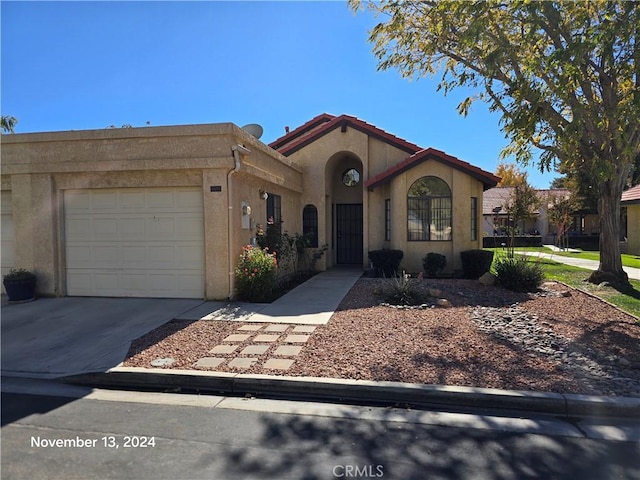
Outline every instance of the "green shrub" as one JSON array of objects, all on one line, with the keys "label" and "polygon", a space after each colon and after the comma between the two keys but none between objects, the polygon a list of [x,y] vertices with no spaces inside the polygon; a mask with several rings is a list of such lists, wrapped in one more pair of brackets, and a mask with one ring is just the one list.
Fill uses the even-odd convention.
[{"label": "green shrub", "polygon": [[422,262],[425,274],[429,277],[434,277],[441,271],[445,268],[447,261],[446,256],[434,252],[430,252],[423,257]]},{"label": "green shrub", "polygon": [[411,280],[408,275],[401,275],[400,277],[392,278],[386,280],[383,292],[384,298],[387,303],[394,305],[418,305],[422,303],[422,297]]},{"label": "green shrub", "polygon": [[468,250],[460,253],[461,257],[464,277],[470,279],[477,279],[490,270],[493,259],[494,252],[486,250]]},{"label": "green shrub", "polygon": [[393,277],[397,276],[398,269],[404,253],[400,250],[381,249],[383,250],[377,250],[369,251],[368,257],[373,264],[375,271],[377,277]]},{"label": "green shrub", "polygon": [[270,254],[267,248],[263,249],[249,245],[243,247],[239,262],[236,268],[236,286],[240,297],[246,301],[255,302],[267,302],[271,300],[276,282],[277,261],[275,257],[276,252]]},{"label": "green shrub", "polygon": [[504,287],[510,290],[518,292],[535,292],[544,280],[544,271],[542,265],[537,262],[529,260],[521,256],[500,256],[494,264],[495,274],[498,282]]}]

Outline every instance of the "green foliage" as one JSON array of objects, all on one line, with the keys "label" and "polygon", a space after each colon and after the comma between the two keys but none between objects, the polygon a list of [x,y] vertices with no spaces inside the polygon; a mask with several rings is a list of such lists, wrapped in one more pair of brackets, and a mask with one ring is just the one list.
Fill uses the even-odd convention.
[{"label": "green foliage", "polygon": [[311,250],[311,242],[310,235],[305,235],[297,233],[291,236],[287,231],[281,233],[281,224],[275,223],[271,217],[267,223],[266,231],[260,224],[256,224],[256,242],[261,248],[278,254],[279,261],[278,276],[283,277],[290,274],[297,275],[302,260],[304,259],[309,270],[315,270],[317,262],[325,253],[328,249],[328,245],[326,244],[319,248]]},{"label": "green foliage", "polygon": [[446,267],[447,260],[445,256],[441,254],[430,252],[423,257],[422,262],[423,267],[424,271],[427,276],[432,278],[436,276],[441,271]]},{"label": "green foliage", "polygon": [[270,301],[276,284],[276,275],[277,261],[275,257],[276,253],[269,253],[267,249],[263,249],[247,245],[242,250],[238,264],[235,271],[236,275],[236,287],[241,298],[247,301],[254,302],[266,302]]},{"label": "green foliage", "polygon": [[[582,2],[522,2],[441,0],[437,2],[401,2],[394,0],[380,0],[365,2],[382,20],[371,30],[369,39],[381,70],[397,68],[404,77],[418,77],[442,73],[438,87],[446,94],[460,86],[473,92],[458,105],[459,114],[466,115],[476,99],[488,103],[490,110],[500,113],[502,130],[511,143],[503,150],[503,158],[512,155],[524,165],[534,160],[534,148],[541,152],[537,160],[540,169],[558,168],[565,172],[579,172],[597,192],[601,226],[601,244],[609,254],[601,256],[599,271],[613,275],[623,283],[627,281],[619,260],[620,196],[640,151],[640,93],[638,75],[639,67],[640,3],[621,0]],[[356,12],[364,2],[359,0],[349,0],[349,4]]]},{"label": "green foliage", "polygon": [[36,278],[35,274],[25,269],[11,269],[8,274],[4,275],[4,279],[8,281],[19,281],[32,280]]},{"label": "green foliage", "polygon": [[266,231],[261,224],[256,224],[256,243],[263,249],[267,249],[272,252],[276,252],[280,250],[281,246],[281,224],[277,223],[271,217],[267,223]]},{"label": "green foliage", "polygon": [[386,280],[384,290],[383,289],[384,300],[391,305],[418,305],[422,303],[422,296],[417,289],[413,280],[407,275],[403,275]]},{"label": "green foliage", "polygon": [[7,133],[14,133],[14,129],[18,121],[15,117],[7,115],[2,115],[0,118],[0,131]]},{"label": "green foliage", "polygon": [[542,265],[536,261],[532,261],[522,256],[517,255],[515,256],[501,256],[496,259],[493,266],[495,275],[499,283],[506,289],[518,292],[535,292],[544,280],[544,271]]},{"label": "green foliage", "polygon": [[478,278],[490,270],[493,260],[494,252],[489,250],[469,250],[460,252],[464,277],[470,279],[476,279]]},{"label": "green foliage", "polygon": [[368,256],[369,259],[373,264],[375,271],[377,277],[396,277],[400,263],[403,257],[403,252],[399,250],[381,249],[383,250],[377,250],[369,251]]}]

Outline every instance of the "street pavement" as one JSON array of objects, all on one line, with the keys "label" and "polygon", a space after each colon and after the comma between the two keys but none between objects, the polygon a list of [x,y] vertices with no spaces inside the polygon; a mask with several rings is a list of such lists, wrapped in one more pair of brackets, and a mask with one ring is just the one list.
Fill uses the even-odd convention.
[{"label": "street pavement", "polygon": [[333,479],[338,478],[433,479],[567,479],[640,478],[637,422],[573,418],[569,420],[525,414],[506,415],[492,412],[478,414],[274,400],[256,398],[111,391],[57,385],[43,386],[31,380],[13,379],[2,386],[2,479],[95,479]]}]

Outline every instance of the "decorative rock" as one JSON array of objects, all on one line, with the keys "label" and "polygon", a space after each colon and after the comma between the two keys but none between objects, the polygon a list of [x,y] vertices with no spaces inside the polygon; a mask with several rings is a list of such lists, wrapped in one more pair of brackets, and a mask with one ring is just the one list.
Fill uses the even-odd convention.
[{"label": "decorative rock", "polygon": [[595,351],[581,348],[573,342],[555,333],[548,322],[540,322],[537,316],[530,314],[516,304],[509,307],[474,307],[470,313],[471,319],[481,331],[488,333],[523,350],[528,355],[532,353],[559,362],[559,368],[572,373],[576,378],[584,381],[584,385],[595,394],[614,391],[616,395],[640,397],[640,376],[631,371],[635,365],[627,359],[601,355]]},{"label": "decorative rock", "polygon": [[564,297],[571,297],[572,295],[570,291],[568,291],[570,290],[560,291],[560,295]]},{"label": "decorative rock", "polygon": [[438,305],[440,307],[447,308],[451,308],[452,306],[452,304],[446,299],[440,299],[436,300],[436,305]]},{"label": "decorative rock", "polygon": [[165,358],[161,358],[155,359],[150,362],[151,366],[158,367],[168,366],[174,363],[176,359],[169,357]]},{"label": "decorative rock", "polygon": [[479,278],[479,282],[484,285],[489,286],[490,286],[494,285],[496,281],[496,277],[492,274],[488,271]]}]

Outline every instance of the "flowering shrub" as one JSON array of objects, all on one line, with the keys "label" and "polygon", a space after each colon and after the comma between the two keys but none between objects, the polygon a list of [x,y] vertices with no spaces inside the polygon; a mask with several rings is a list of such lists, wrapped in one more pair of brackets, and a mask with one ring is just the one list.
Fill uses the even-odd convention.
[{"label": "flowering shrub", "polygon": [[276,281],[276,273],[277,267],[276,252],[269,253],[267,246],[263,249],[249,245],[243,247],[239,262],[236,268],[236,284],[240,297],[245,300],[252,302],[267,302],[271,300]]}]

